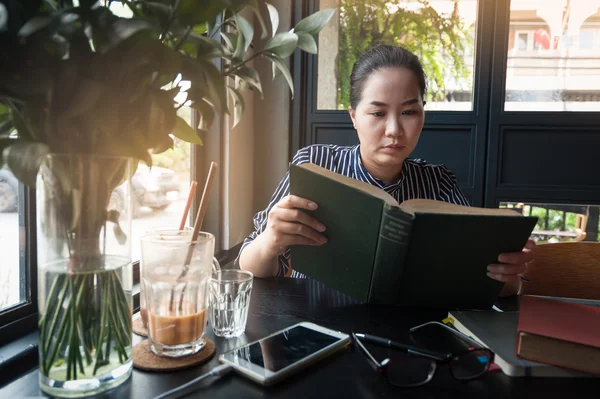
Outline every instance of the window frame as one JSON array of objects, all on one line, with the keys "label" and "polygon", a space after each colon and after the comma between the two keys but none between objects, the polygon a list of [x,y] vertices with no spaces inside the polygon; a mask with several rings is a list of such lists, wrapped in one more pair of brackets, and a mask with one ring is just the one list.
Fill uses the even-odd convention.
[{"label": "window frame", "polygon": [[36,222],[35,189],[26,187],[19,182],[19,201],[18,210],[19,230],[24,229],[25,234],[19,236],[25,238],[25,243],[19,243],[19,264],[20,296],[22,300],[16,304],[0,311],[0,343],[4,344],[19,338],[36,330],[38,322],[37,279],[37,259]]}]

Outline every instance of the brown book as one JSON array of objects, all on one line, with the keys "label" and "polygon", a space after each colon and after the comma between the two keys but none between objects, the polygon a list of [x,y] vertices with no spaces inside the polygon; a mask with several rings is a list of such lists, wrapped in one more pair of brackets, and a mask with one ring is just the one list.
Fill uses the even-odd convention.
[{"label": "brown book", "polygon": [[600,374],[600,308],[576,303],[560,301],[536,296],[523,296],[520,301],[520,309],[518,323],[516,353],[521,358],[596,374]]}]

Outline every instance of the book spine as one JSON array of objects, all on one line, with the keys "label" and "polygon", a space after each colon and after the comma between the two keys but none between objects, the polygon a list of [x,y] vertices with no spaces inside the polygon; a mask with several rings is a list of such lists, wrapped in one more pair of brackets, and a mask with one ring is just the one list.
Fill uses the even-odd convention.
[{"label": "book spine", "polygon": [[380,226],[379,237],[375,257],[369,295],[369,302],[374,303],[385,303],[392,304],[396,302],[399,292],[404,263],[409,247],[414,216],[403,211],[400,208],[385,204],[382,214]]}]

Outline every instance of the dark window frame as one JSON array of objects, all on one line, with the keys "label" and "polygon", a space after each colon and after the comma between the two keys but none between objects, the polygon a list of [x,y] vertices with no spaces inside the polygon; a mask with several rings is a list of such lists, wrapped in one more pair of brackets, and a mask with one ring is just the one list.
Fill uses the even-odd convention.
[{"label": "dark window frame", "polygon": [[[457,164],[457,158],[469,156],[468,165],[460,164],[468,170],[459,184],[472,205],[484,207],[497,207],[500,201],[529,201],[534,202],[600,205],[600,181],[596,174],[578,164],[569,164],[569,173],[575,173],[586,183],[566,184],[558,180],[552,184],[543,184],[536,181],[525,184],[516,184],[501,181],[503,162],[504,131],[522,129],[530,134],[538,130],[560,134],[563,140],[568,140],[572,131],[600,133],[596,122],[600,112],[569,111],[561,112],[535,111],[504,111],[510,22],[510,0],[478,0],[473,97],[473,111],[426,111],[424,131],[435,139],[454,129],[460,131],[470,148],[456,144],[452,147],[445,147],[446,153],[459,155],[446,157]],[[295,84],[295,96],[291,103],[289,156],[290,160],[297,150],[307,145],[318,142],[321,132],[327,140],[327,130],[354,134],[349,116],[345,110],[317,110],[317,56],[296,51],[291,67]],[[293,3],[293,24],[319,9],[319,0],[305,0]],[[600,134],[574,138],[572,142],[590,149],[589,142],[600,144]],[[424,151],[418,146],[416,155],[434,163],[447,163],[431,156],[431,146]],[[540,156],[533,151],[522,168],[534,169],[540,162]],[[561,156],[575,158],[572,147],[569,153],[556,149],[557,159]],[[546,139],[541,135],[535,138],[537,144]],[[515,164],[513,158],[507,160]]]},{"label": "dark window frame", "polygon": [[36,230],[36,219],[35,190],[19,183],[19,195],[18,214],[19,230],[23,229],[25,234],[19,236],[25,238],[25,243],[19,243],[19,270],[20,296],[22,300],[18,303],[5,309],[0,312],[0,344],[5,344],[21,337],[37,329],[37,315],[38,311],[37,290],[37,259]]}]

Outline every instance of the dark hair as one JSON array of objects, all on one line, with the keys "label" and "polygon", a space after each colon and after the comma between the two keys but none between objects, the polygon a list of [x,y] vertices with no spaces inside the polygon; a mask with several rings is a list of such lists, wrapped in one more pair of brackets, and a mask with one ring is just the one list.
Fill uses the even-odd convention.
[{"label": "dark hair", "polygon": [[413,72],[417,78],[422,98],[425,95],[426,87],[425,73],[418,57],[403,47],[392,45],[378,45],[371,48],[360,56],[360,58],[354,63],[350,77],[350,101],[352,108],[356,108],[361,99],[364,83],[372,73],[384,68],[406,68]]}]

